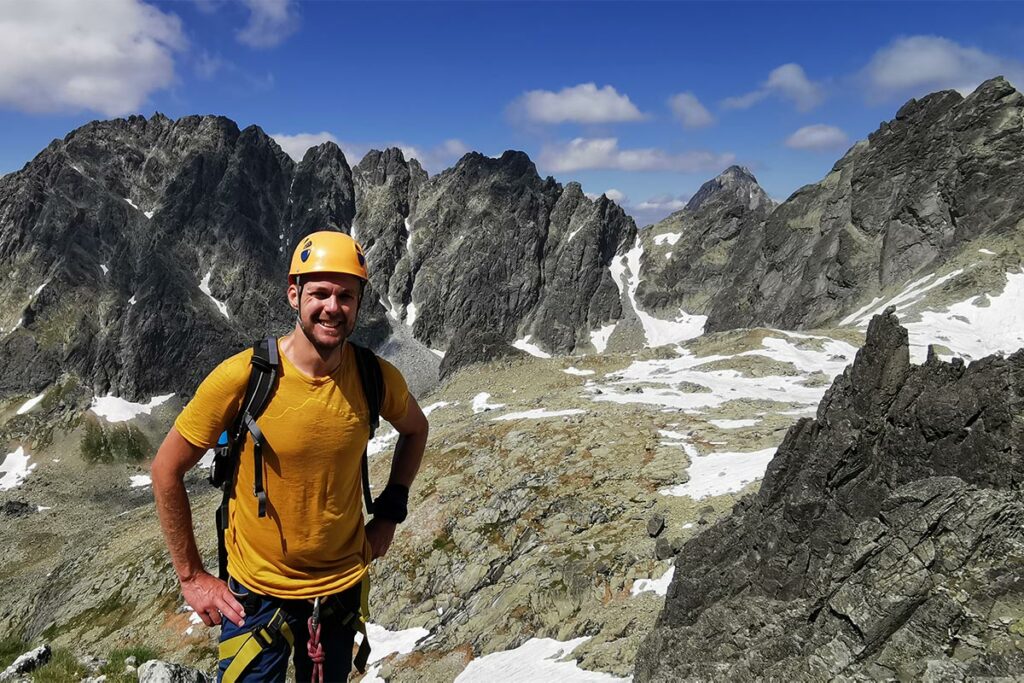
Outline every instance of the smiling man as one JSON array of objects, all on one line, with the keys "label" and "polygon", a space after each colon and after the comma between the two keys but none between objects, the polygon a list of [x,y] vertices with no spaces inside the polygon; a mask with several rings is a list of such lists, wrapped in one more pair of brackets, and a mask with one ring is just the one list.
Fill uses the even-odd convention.
[{"label": "smiling man", "polygon": [[[250,376],[253,349],[226,359],[203,381],[162,444],[152,466],[153,489],[164,532],[185,599],[207,625],[221,624],[220,680],[283,681],[293,644],[296,680],[346,680],[351,667],[353,640],[371,561],[387,552],[398,523],[404,521],[409,489],[417,473],[426,442],[428,423],[397,368],[378,358],[383,389],[379,412],[399,433],[388,485],[373,503],[374,518],[363,524],[361,497],[361,461],[369,433],[369,413],[353,345],[345,341],[355,328],[360,300],[368,278],[362,248],[345,233],[323,231],[303,238],[292,257],[287,295],[297,318],[294,330],[276,342],[279,357],[277,385],[256,423],[265,446],[254,456],[253,438],[246,439],[236,463],[225,534],[228,580],[222,581],[204,569],[196,546],[184,476],[225,431],[237,425]],[[322,649],[316,648],[314,605],[322,623]]]}]

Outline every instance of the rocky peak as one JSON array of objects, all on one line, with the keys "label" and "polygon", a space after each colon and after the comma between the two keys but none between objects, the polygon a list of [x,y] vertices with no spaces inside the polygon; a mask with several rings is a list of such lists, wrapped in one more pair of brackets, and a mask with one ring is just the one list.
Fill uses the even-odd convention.
[{"label": "rocky peak", "polygon": [[692,212],[698,211],[707,203],[713,201],[721,203],[737,203],[751,209],[764,205],[770,205],[772,201],[759,185],[756,179],[750,170],[743,166],[733,165],[711,180],[705,182],[687,203],[685,210]]},{"label": "rocky peak", "polygon": [[[933,354],[923,366],[908,363],[906,333],[891,309],[871,320],[865,345],[823,398],[815,420],[803,419],[788,431],[757,493],[742,500],[728,518],[686,543],[676,561],[677,568],[661,617],[637,658],[637,681],[715,678],[811,680],[852,679],[921,679],[937,671],[941,680],[1009,676],[1023,665],[1014,625],[1024,614],[1017,579],[1024,565],[1019,538],[1024,505],[1019,486],[1024,479],[1024,424],[1012,417],[1024,410],[1024,349],[1007,358],[992,356],[965,366],[962,361],[942,362]],[[1006,605],[1005,619],[993,621],[993,605]]]}]

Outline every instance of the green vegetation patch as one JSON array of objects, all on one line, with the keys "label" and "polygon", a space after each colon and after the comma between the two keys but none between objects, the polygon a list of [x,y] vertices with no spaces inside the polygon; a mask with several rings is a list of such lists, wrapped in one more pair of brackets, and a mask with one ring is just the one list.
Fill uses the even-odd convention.
[{"label": "green vegetation patch", "polygon": [[149,458],[153,453],[153,449],[149,441],[142,431],[131,425],[122,425],[104,426],[94,420],[86,420],[85,431],[80,444],[81,454],[84,460],[92,464],[137,463]]},{"label": "green vegetation patch", "polygon": [[49,661],[31,674],[31,680],[35,683],[66,683],[70,681],[78,681],[87,676],[88,672],[78,661],[76,657],[70,651],[60,648],[53,650]]},{"label": "green vegetation patch", "polygon": [[0,671],[7,668],[15,659],[29,649],[20,639],[12,636],[7,636],[0,640]]},{"label": "green vegetation patch", "polygon": [[106,676],[106,683],[134,683],[138,680],[137,673],[125,673],[125,660],[129,657],[136,657],[136,667],[141,666],[144,662],[159,658],[159,653],[151,647],[139,645],[132,647],[114,650],[106,658],[109,662],[100,669],[100,673]]}]

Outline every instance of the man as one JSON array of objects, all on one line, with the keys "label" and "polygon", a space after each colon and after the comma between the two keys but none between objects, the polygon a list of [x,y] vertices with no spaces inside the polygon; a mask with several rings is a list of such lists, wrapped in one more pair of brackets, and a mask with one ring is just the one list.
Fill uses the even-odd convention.
[{"label": "man", "polygon": [[[421,462],[429,425],[399,371],[381,358],[384,392],[380,413],[399,433],[388,484],[374,505],[376,515],[365,527],[362,520],[361,458],[369,431],[367,408],[353,350],[346,340],[355,327],[361,295],[368,279],[361,247],[347,234],[317,231],[301,241],[292,258],[287,295],[297,318],[294,330],[277,341],[280,358],[278,385],[257,422],[265,437],[261,473],[266,502],[263,516],[252,493],[257,482],[251,437],[240,454],[225,536],[230,579],[226,583],[204,570],[196,545],[184,475],[237,419],[250,373],[251,349],[225,360],[203,381],[162,444],[152,465],[153,489],[161,523],[185,599],[207,626],[222,624],[220,675],[222,680],[283,681],[293,640],[296,680],[308,680],[317,667],[306,652],[310,634],[307,625],[316,598],[323,600],[325,612],[348,616],[359,609],[361,592],[370,561],[387,553],[398,522],[404,521],[407,496]],[[346,680],[351,666],[354,630],[324,617],[322,677],[330,681]],[[269,642],[249,643],[262,648],[250,664],[232,667],[237,648],[258,636]],[[270,622],[288,637],[266,637]]]}]

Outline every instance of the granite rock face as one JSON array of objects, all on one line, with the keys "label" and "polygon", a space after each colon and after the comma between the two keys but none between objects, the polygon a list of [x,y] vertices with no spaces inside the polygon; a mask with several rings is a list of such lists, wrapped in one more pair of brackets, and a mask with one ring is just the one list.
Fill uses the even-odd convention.
[{"label": "granite rock face", "polygon": [[[426,181],[420,189],[414,217],[410,220],[408,250],[409,276],[400,261],[390,290],[392,301],[405,303],[402,319],[413,328],[416,338],[433,348],[444,349],[470,332],[493,334],[508,342],[527,335],[551,353],[589,346],[589,332],[622,315],[618,291],[607,267],[617,252],[634,240],[636,226],[623,210],[604,197],[592,202],[574,182],[562,187],[551,178],[541,179],[527,155],[510,151],[495,159],[476,153],[467,154],[454,167]],[[411,290],[401,291],[411,281]]]},{"label": "granite rock face", "polygon": [[606,270],[614,253],[636,233],[632,220],[605,198],[592,203],[576,186],[541,179],[526,154],[511,152],[496,160],[475,153],[433,179],[397,149],[370,152],[353,170],[334,142],[311,148],[297,164],[255,125],[242,131],[227,118],[191,116],[174,121],[159,115],[90,123],[51,144],[21,170],[0,178],[0,271],[6,272],[0,314],[0,398],[35,393],[71,377],[93,395],[113,394],[133,401],[170,391],[187,396],[216,363],[266,334],[283,334],[292,327],[293,314],[284,297],[289,256],[304,234],[323,229],[352,232],[365,246],[372,278],[362,305],[356,340],[378,348],[403,321],[420,342],[442,350],[469,330],[495,335],[506,344],[527,333],[551,350],[569,350],[588,344],[588,331],[619,316],[618,293]]},{"label": "granite rock face", "polygon": [[907,335],[891,310],[870,322],[866,345],[824,396],[815,420],[804,419],[791,428],[770,465],[759,492],[741,501],[727,518],[685,544],[676,560],[676,572],[660,617],[636,658],[637,681],[708,679],[955,679],[1017,675],[1023,668],[1024,590],[1018,580],[1024,568],[1024,421],[1024,350],[1006,358],[991,356],[968,365],[931,358],[921,367],[909,363]]},{"label": "granite rock face", "polygon": [[673,317],[681,308],[690,314],[707,314],[723,288],[731,283],[741,251],[746,248],[746,236],[759,230],[776,205],[759,185],[751,172],[744,167],[732,166],[717,177],[705,183],[682,209],[641,233],[640,244],[644,251],[641,262],[643,277],[638,286],[636,296],[638,303],[647,311]]},{"label": "granite rock face", "polygon": [[[702,294],[707,299],[708,331],[763,325],[790,329],[820,326],[834,322],[882,290],[933,270],[981,235],[1002,236],[1020,233],[1020,218],[1024,211],[1024,96],[1001,77],[984,83],[966,98],[954,91],[938,92],[905,104],[892,120],[852,147],[821,182],[801,188],[766,217],[762,225],[755,221],[742,225],[734,247],[721,271],[731,274],[722,288],[714,278]],[[698,262],[719,257],[722,242],[705,243],[695,256]],[[655,304],[663,303],[656,288],[648,295]],[[719,230],[717,223],[706,231]]]}]

